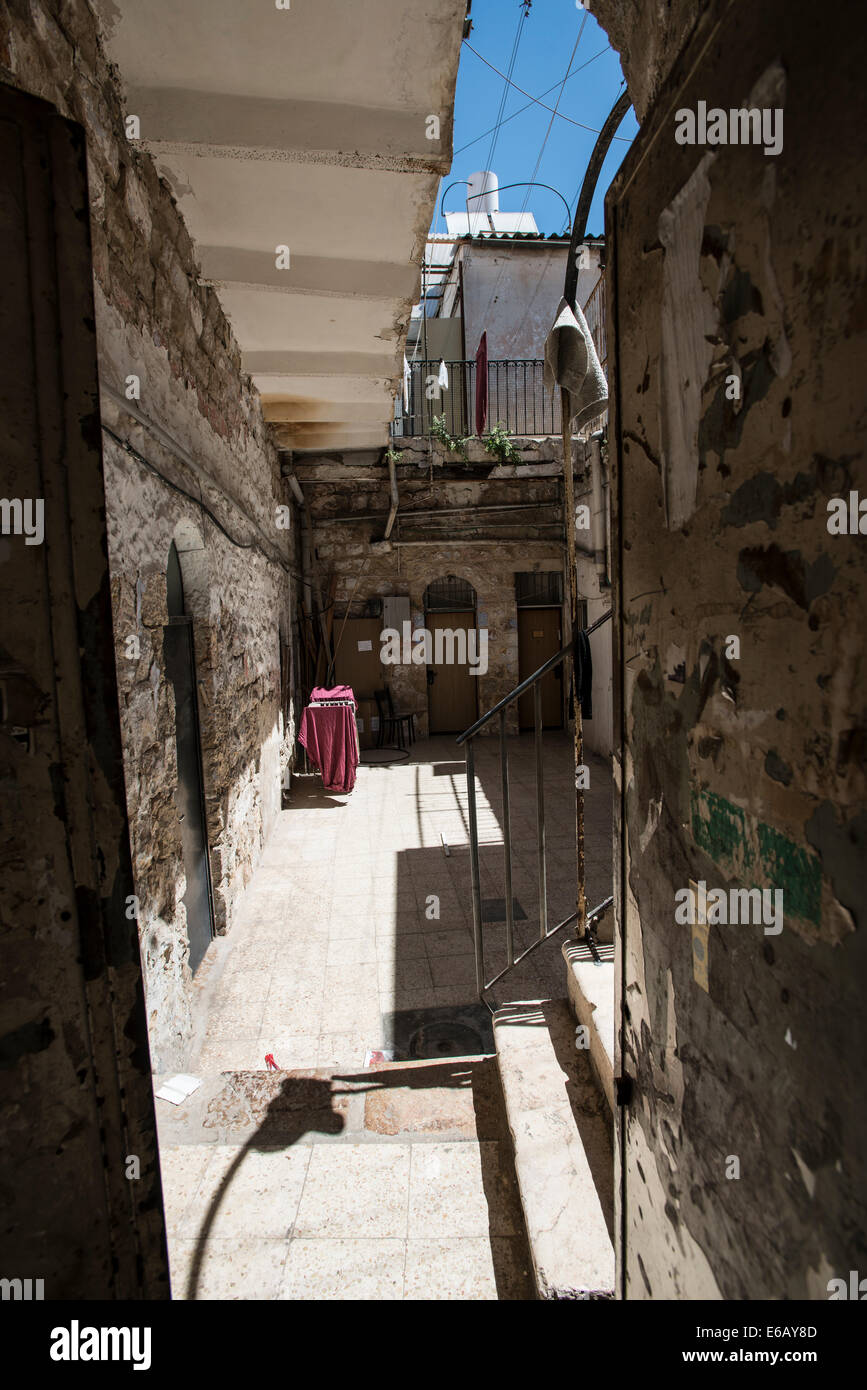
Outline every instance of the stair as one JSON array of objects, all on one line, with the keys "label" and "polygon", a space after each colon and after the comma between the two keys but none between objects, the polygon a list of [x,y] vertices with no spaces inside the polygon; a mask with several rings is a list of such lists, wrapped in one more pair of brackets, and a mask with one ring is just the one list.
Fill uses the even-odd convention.
[{"label": "stair", "polygon": [[494,1016],[495,1046],[538,1297],[547,1300],[614,1297],[615,1281],[613,1230],[613,1169],[611,1117],[598,1084],[589,1051],[575,1049],[575,1023],[568,1000],[515,1002],[499,1009]]},{"label": "stair", "polygon": [[562,945],[562,952],[567,968],[567,985],[569,1001],[576,1020],[588,1028],[590,1061],[612,1116],[614,1112],[614,970],[613,945],[600,942],[597,949],[598,961],[584,941],[568,940]]}]

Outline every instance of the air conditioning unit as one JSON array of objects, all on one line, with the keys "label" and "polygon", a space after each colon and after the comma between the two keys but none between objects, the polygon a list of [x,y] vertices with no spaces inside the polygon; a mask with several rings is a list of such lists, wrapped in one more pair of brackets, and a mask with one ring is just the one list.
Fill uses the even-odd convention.
[{"label": "air conditioning unit", "polygon": [[411,616],[411,606],[409,596],[395,596],[384,598],[382,608],[383,628],[390,628],[402,633],[402,622],[410,622]]}]

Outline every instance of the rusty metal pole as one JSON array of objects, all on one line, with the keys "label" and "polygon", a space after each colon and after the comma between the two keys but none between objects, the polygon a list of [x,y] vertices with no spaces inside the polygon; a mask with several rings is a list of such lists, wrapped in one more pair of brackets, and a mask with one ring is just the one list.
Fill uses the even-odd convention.
[{"label": "rusty metal pole", "polygon": [[584,834],[584,789],[579,783],[579,771],[583,764],[583,728],[581,708],[575,670],[574,649],[577,630],[578,599],[573,466],[572,459],[571,406],[570,393],[561,386],[561,417],[564,485],[564,505],[566,528],[570,605],[570,625],[573,653],[571,665],[572,673],[572,698],[574,725],[574,761],[576,796],[576,899],[578,936],[584,936],[586,929],[585,839]]}]

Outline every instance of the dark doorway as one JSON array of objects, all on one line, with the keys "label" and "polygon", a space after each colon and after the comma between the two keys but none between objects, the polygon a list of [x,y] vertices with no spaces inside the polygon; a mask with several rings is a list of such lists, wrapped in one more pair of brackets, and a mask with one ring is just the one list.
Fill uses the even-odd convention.
[{"label": "dark doorway", "polygon": [[[0,829],[3,857],[2,931],[3,1107],[0,1182],[4,1194],[2,1275],[39,1278],[46,1300],[138,1301],[168,1297],[169,1289],[137,917],[126,800],[110,589],[84,130],[43,101],[0,83],[0,327],[4,349],[0,412],[3,446],[3,529],[0,571],[0,757],[3,766]],[[127,1154],[138,1159],[133,1182]]]},{"label": "dark doorway", "polygon": [[[425,624],[431,635],[432,659],[427,669],[429,720],[430,734],[460,733],[474,723],[478,715],[478,678],[471,674],[468,662],[455,659],[460,633],[466,633],[465,641],[469,647],[469,634],[476,629],[476,592],[469,583],[453,575],[430,583],[424,594]],[[438,640],[442,660],[437,661],[438,633],[442,634]]]},{"label": "dark doorway", "polygon": [[[553,571],[538,573],[515,573],[516,601],[518,613],[518,658],[520,683],[531,676],[562,648],[562,574]],[[563,664],[542,678],[540,683],[542,728],[563,728]],[[519,730],[534,728],[534,699],[531,691],[518,700]]]},{"label": "dark doorway", "polygon": [[167,569],[167,603],[169,621],[164,630],[163,650],[167,676],[173,688],[175,701],[178,779],[176,799],[181,826],[184,869],[186,877],[185,903],[190,954],[190,968],[195,973],[213,937],[213,910],[209,864],[197,695],[197,687],[192,618],[185,613],[182,573],[176,545],[172,542]]}]

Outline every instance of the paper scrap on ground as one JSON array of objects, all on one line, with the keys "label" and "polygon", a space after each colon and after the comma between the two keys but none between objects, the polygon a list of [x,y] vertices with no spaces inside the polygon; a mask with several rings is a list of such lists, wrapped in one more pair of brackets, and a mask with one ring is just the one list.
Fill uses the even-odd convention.
[{"label": "paper scrap on ground", "polygon": [[180,1104],[190,1096],[202,1083],[200,1079],[184,1074],[180,1074],[171,1078],[155,1093],[157,1098],[168,1101],[176,1105]]}]

